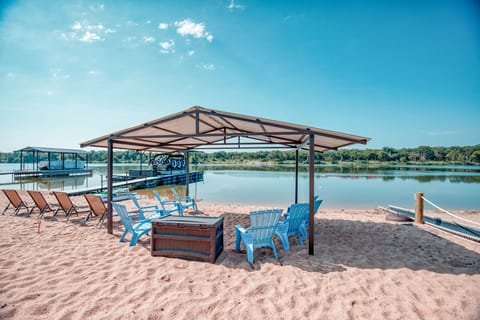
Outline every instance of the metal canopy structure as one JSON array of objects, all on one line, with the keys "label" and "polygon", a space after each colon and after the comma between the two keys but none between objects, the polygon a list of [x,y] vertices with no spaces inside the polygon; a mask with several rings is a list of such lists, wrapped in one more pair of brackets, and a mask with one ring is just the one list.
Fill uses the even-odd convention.
[{"label": "metal canopy structure", "polygon": [[[296,167],[295,200],[297,203],[298,177],[298,150],[303,149],[309,150],[309,177],[310,189],[309,193],[310,211],[309,254],[314,255],[313,242],[314,234],[313,230],[314,166],[314,153],[337,149],[346,146],[354,144],[366,144],[370,139],[364,137],[306,126],[285,122],[215,110],[195,106],[183,111],[128,128],[81,143],[81,147],[101,147],[108,148],[108,192],[109,210],[107,228],[109,233],[113,233],[111,206],[113,149],[120,149],[156,152],[184,152],[188,163],[188,151],[193,150],[218,149],[252,149],[281,148],[296,149]],[[188,164],[186,175],[187,195],[188,193]]]}]

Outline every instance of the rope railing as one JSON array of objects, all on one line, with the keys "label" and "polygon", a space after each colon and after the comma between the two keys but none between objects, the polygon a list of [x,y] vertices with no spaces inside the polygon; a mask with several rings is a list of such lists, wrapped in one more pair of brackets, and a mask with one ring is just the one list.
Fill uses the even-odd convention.
[{"label": "rope railing", "polygon": [[451,216],[464,221],[480,226],[480,223],[475,221],[470,220],[454,214],[440,207],[429,200],[422,195],[422,198],[423,200],[439,210]]}]

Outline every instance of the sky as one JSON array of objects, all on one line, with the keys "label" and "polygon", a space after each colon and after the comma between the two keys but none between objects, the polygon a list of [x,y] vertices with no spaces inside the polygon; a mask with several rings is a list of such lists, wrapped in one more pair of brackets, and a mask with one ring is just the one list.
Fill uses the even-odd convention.
[{"label": "sky", "polygon": [[28,146],[79,148],[80,143],[103,135],[196,106],[284,121],[368,137],[372,140],[362,148],[411,148],[419,146],[463,146],[480,144],[480,5],[475,1],[269,1],[228,0],[192,1],[94,1],[0,0],[0,152],[9,152]]}]

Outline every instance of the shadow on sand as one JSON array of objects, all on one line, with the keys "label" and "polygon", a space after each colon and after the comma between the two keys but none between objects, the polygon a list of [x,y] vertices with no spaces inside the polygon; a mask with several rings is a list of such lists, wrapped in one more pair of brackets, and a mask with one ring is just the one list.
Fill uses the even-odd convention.
[{"label": "shadow on sand", "polygon": [[235,242],[234,225],[238,224],[248,227],[249,223],[248,216],[244,214],[230,213],[224,213],[225,251],[216,262],[227,267],[256,270],[266,263],[272,263],[284,266],[292,266],[310,272],[327,273],[345,271],[347,267],[363,269],[394,269],[407,268],[413,270],[426,270],[438,273],[457,274],[480,274],[480,254],[441,237],[410,224],[401,224],[369,222],[346,220],[318,219],[315,223],[315,256],[308,255],[308,239],[301,247],[295,237],[290,237],[291,250],[287,251],[283,250],[281,243],[275,236],[275,241],[279,256],[279,261],[275,260],[271,249],[255,249],[255,262],[252,267],[247,261],[244,249],[239,253],[235,252]]}]

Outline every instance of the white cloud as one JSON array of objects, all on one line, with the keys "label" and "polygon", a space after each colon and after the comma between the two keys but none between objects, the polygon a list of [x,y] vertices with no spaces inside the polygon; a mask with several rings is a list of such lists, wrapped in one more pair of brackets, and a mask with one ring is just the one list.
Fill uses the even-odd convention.
[{"label": "white cloud", "polygon": [[96,70],[92,70],[94,69],[88,71],[88,73],[89,75],[94,76],[99,74],[100,73]]},{"label": "white cloud", "polygon": [[208,71],[214,71],[216,68],[214,64],[210,63],[211,64],[202,63],[201,64],[197,64],[196,66],[197,68],[202,69]]},{"label": "white cloud", "polygon": [[75,22],[71,27],[71,29],[75,30],[79,30],[83,27],[82,26],[80,22]]},{"label": "white cloud", "polygon": [[168,29],[169,26],[168,23],[159,23],[158,28],[162,30],[164,30]]},{"label": "white cloud", "polygon": [[137,23],[133,21],[129,20],[130,21],[126,21],[128,22],[126,23],[128,27],[134,27],[138,26],[138,23]]},{"label": "white cloud", "polygon": [[190,50],[189,52],[188,50],[188,55],[191,56],[192,56],[196,53],[195,52],[194,50]]},{"label": "white cloud", "polygon": [[88,21],[75,21],[71,26],[71,32],[64,32],[60,33],[60,37],[62,40],[71,41],[71,40],[91,43],[92,42],[105,40],[105,36],[112,33],[116,33],[116,30],[107,27],[101,23],[93,24],[89,24]]},{"label": "white cloud", "polygon": [[226,7],[230,10],[234,10],[236,9],[243,10],[246,8],[244,7],[246,6],[242,5],[235,4],[235,1],[233,0],[231,0],[229,5]]},{"label": "white cloud", "polygon": [[96,25],[87,25],[86,28],[88,30],[103,30],[104,28],[103,24],[100,23]]},{"label": "white cloud", "polygon": [[177,33],[181,35],[182,36],[192,36],[195,38],[206,38],[210,43],[213,39],[213,35],[212,35],[205,31],[206,28],[204,23],[196,23],[190,19],[186,19],[182,21],[177,21],[173,24],[177,27]]},{"label": "white cloud", "polygon": [[12,79],[16,77],[16,74],[12,73],[13,72],[9,72],[6,74],[6,78]]},{"label": "white cloud", "polygon": [[162,42],[161,41],[160,46],[162,49],[161,48],[160,52],[166,54],[170,53],[174,53],[175,51],[174,47],[175,43],[173,40],[167,40],[169,41]]},{"label": "white cloud", "polygon": [[155,38],[150,36],[144,36],[143,38],[145,43],[153,43],[155,42]]},{"label": "white cloud", "polygon": [[47,94],[48,96],[52,96],[53,95],[53,91],[49,90],[48,89]]},{"label": "white cloud", "polygon": [[151,24],[151,20],[147,20],[146,23],[147,24]]},{"label": "white cloud", "polygon": [[104,40],[98,34],[87,31],[86,32],[79,40],[83,42],[92,43],[90,42],[100,41]]}]

